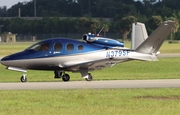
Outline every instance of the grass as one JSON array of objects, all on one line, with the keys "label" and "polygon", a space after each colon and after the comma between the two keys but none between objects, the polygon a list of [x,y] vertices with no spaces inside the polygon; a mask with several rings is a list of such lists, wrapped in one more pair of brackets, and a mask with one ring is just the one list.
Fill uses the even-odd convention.
[{"label": "grass", "polygon": [[0,43],[0,55],[1,57],[4,56],[12,54],[23,50],[27,48],[28,47],[34,43],[32,42],[21,42],[23,43],[20,42],[18,43]]},{"label": "grass", "polygon": [[160,52],[163,53],[180,53],[180,44],[179,43],[175,43],[169,44],[167,40],[166,43],[165,41],[160,49]]},{"label": "grass", "polygon": [[59,114],[62,115],[103,115],[161,115],[179,115],[180,99],[180,89],[171,89],[165,88],[163,89],[105,89],[99,89],[93,90],[89,89],[67,90],[38,90],[32,91],[28,90],[16,91],[1,91],[0,110],[1,115],[31,115],[29,114],[38,115],[42,114],[45,115],[50,115],[48,114],[55,115]]}]

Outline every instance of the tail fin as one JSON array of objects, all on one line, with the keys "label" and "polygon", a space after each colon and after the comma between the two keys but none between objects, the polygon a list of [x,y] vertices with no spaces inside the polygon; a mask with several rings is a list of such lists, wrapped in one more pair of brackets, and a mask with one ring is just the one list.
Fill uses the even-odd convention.
[{"label": "tail fin", "polygon": [[132,37],[131,41],[132,39],[131,45],[131,49],[135,50],[138,46],[144,42],[148,37],[148,36],[145,25],[142,23],[136,22],[138,23],[133,23],[132,28]]},{"label": "tail fin", "polygon": [[156,54],[163,43],[164,41],[173,29],[175,26],[175,22],[173,21],[168,20],[168,21],[163,22],[148,38],[136,49],[134,50],[137,52],[149,54],[153,54],[152,53]]}]

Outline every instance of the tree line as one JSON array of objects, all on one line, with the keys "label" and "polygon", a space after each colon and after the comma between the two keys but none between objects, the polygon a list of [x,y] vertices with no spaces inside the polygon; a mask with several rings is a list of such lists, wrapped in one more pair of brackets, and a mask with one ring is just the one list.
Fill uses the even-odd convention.
[{"label": "tree line", "polygon": [[[122,34],[124,40],[126,40],[131,31],[131,27],[132,23],[137,21],[145,23],[149,34],[158,26],[164,21],[169,19],[173,20],[177,22],[176,28],[174,31],[175,35],[175,39],[180,39],[180,31],[178,30],[179,26],[180,16],[180,2],[177,0],[145,0],[141,1],[127,0],[34,0],[29,1],[31,2],[20,2],[14,5],[8,9],[4,6],[0,8],[0,16],[3,18],[0,18],[0,25],[4,25],[1,28],[2,33],[11,31],[9,32],[20,34],[32,34],[55,33],[84,33],[91,32],[96,34],[104,26],[103,33],[105,36],[107,32],[110,33],[118,33]],[[18,17],[18,13],[19,7],[21,10],[21,17],[34,17],[35,13],[34,6],[36,5],[36,17],[44,17],[40,20],[36,19],[32,20],[28,20],[23,18]],[[9,19],[5,19],[2,17],[14,17]],[[109,18],[110,20],[106,20],[103,18]],[[62,19],[58,17],[67,17]]]}]

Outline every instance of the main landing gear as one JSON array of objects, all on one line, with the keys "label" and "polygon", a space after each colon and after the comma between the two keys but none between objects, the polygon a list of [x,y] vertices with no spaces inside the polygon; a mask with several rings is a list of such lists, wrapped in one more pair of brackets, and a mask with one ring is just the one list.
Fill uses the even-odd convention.
[{"label": "main landing gear", "polygon": [[88,68],[80,68],[79,71],[80,72],[82,77],[85,78],[86,81],[92,81],[93,80],[93,76],[89,73],[88,72]]},{"label": "main landing gear", "polygon": [[89,73],[88,72],[88,77],[84,79],[87,81],[92,81],[93,80],[93,76]]},{"label": "main landing gear", "polygon": [[[69,74],[65,74],[65,72],[59,71],[54,71],[55,76],[53,77],[56,78],[62,78],[63,81],[66,82],[70,80],[70,78]],[[63,75],[62,76],[62,74],[63,74]]]},{"label": "main landing gear", "polygon": [[[65,82],[67,82],[71,79],[70,78],[69,74],[65,74],[65,72],[55,70],[54,73],[55,77],[54,75],[54,78],[59,78],[57,79],[61,78],[63,78],[61,79]],[[92,81],[93,79],[93,77],[89,72],[88,75],[85,76],[84,74],[85,77],[82,78],[85,78],[86,81]]]}]

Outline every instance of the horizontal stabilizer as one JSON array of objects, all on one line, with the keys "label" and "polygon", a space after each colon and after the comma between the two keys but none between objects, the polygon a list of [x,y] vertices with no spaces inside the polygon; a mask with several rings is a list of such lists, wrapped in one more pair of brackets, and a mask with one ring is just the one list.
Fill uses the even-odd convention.
[{"label": "horizontal stabilizer", "polygon": [[129,58],[135,60],[149,61],[158,61],[157,57],[155,56],[157,55],[152,54],[154,55],[149,54],[145,54],[134,52],[133,52],[129,54]]}]

